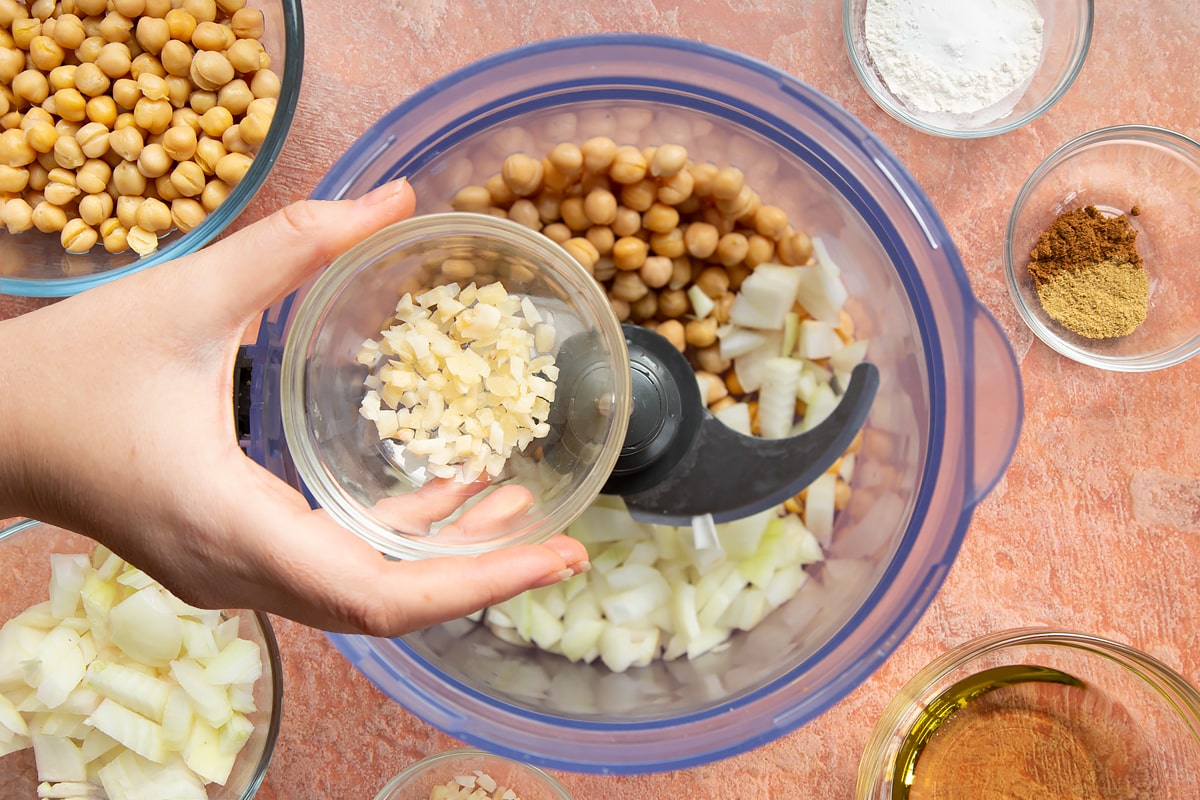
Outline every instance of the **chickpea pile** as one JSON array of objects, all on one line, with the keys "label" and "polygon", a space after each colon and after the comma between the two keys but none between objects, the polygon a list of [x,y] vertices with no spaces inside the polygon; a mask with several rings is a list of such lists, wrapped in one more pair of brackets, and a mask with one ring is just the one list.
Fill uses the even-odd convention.
[{"label": "chickpea pile", "polygon": [[[540,158],[520,152],[504,157],[500,170],[482,184],[461,187],[450,200],[454,210],[502,215],[542,233],[563,246],[604,288],[617,318],[654,329],[687,356],[700,381],[708,407],[714,411],[748,398],[753,432],[757,434],[756,401],[740,386],[730,360],[721,356],[717,328],[728,321],[730,310],[741,283],[759,264],[805,265],[813,258],[813,244],[807,233],[794,227],[783,209],[765,203],[737,167],[692,160],[685,146],[673,144],[643,147],[620,145],[610,138],[598,135],[580,144],[561,142]],[[695,286],[715,304],[710,314],[697,317],[687,291]],[[849,502],[850,485],[839,479],[836,505],[839,511]],[[844,312],[838,331],[847,342],[854,337],[853,320]],[[789,512],[798,513],[804,502],[804,492],[784,504]],[[847,455],[861,448],[861,436],[855,439]]]},{"label": "chickpea pile", "polygon": [[241,0],[40,0],[25,5],[17,0],[0,0],[0,222],[13,234],[33,229],[58,236],[66,252],[84,253],[99,243],[112,254],[130,249],[143,256],[157,249],[159,237],[173,229],[187,233],[220,205],[246,173],[271,124],[281,83],[261,42],[264,15]]}]

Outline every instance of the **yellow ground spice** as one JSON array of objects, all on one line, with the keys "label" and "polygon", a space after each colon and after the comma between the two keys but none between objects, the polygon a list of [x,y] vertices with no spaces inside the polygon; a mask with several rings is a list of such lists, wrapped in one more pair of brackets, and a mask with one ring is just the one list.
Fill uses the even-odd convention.
[{"label": "yellow ground spice", "polygon": [[[1137,232],[1124,215],[1108,216],[1092,205],[1061,213],[1041,236],[1032,251],[1028,268],[1044,310],[1063,326],[1085,338],[1100,339],[1120,337],[1129,334],[1145,321],[1148,309],[1149,287],[1144,263],[1136,248]],[[1131,212],[1136,217],[1142,211],[1136,205]]]}]

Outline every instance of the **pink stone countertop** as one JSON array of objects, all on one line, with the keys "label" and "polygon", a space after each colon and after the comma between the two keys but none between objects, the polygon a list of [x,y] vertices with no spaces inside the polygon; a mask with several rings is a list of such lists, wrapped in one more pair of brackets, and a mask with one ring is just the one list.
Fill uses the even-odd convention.
[{"label": "pink stone countertop", "polygon": [[[504,0],[361,0],[353,3],[309,2],[304,9],[307,42],[304,82],[292,135],[266,187],[240,221],[247,222],[309,193],[337,157],[383,112],[450,71],[505,48],[562,35],[616,31],[657,33],[712,43],[755,56],[808,82],[850,110],[891,147],[930,195],[956,242],[974,289],[1008,334],[1021,364],[1026,406],[1022,437],[1008,472],[980,506],[945,586],[909,637],[873,677],[815,722],[753,752],[684,772],[628,777],[559,774],[577,798],[760,798],[798,795],[819,800],[852,797],[856,766],[871,727],[889,698],[921,666],[948,648],[987,632],[1030,624],[1060,625],[1121,640],[1158,657],[1194,681],[1200,680],[1200,446],[1200,414],[1196,414],[1200,360],[1153,374],[1108,374],[1067,361],[1033,338],[1012,307],[1002,279],[1002,242],[1008,211],[1024,179],[1054,147],[1083,132],[1117,123],[1151,123],[1200,137],[1200,17],[1186,0],[1133,3],[1097,0],[1094,39],[1086,64],[1067,95],[1037,122],[1005,135],[981,140],[942,140],[910,130],[877,109],[856,80],[842,44],[840,2],[800,0],[618,0],[582,5]],[[281,738],[259,799],[370,798],[387,779],[413,760],[456,743],[398,707],[348,666],[320,633],[277,619],[285,669],[286,696]],[[39,302],[0,296],[0,319],[25,312]]]}]

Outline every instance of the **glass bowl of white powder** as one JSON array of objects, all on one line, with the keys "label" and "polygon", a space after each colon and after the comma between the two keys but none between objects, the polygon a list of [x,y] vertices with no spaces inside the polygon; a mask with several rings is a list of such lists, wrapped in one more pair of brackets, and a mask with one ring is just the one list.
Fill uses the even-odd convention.
[{"label": "glass bowl of white powder", "polygon": [[843,27],[850,59],[858,77],[874,101],[891,116],[917,129],[935,135],[963,138],[983,137],[1009,132],[1033,120],[1050,108],[1071,86],[1083,64],[1090,44],[1093,20],[1093,0],[844,0]]}]

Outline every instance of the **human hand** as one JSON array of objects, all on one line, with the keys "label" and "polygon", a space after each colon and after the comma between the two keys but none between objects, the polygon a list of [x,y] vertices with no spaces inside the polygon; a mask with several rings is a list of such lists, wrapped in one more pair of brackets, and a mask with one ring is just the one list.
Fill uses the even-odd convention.
[{"label": "human hand", "polygon": [[588,568],[584,546],[561,535],[543,544],[513,547],[477,556],[393,562],[307,504],[302,495],[244,455],[237,446],[231,398],[234,362],[245,331],[260,313],[359,240],[414,211],[412,189],[401,180],[353,201],[296,203],[195,254],[126,277],[0,324],[0,517],[20,513],[91,536],[146,571],[187,602],[206,607],[256,608],[329,630],[393,636],[464,615],[528,589],[554,582]]}]

